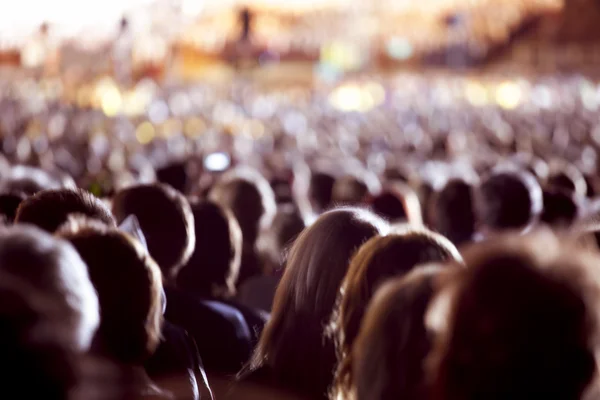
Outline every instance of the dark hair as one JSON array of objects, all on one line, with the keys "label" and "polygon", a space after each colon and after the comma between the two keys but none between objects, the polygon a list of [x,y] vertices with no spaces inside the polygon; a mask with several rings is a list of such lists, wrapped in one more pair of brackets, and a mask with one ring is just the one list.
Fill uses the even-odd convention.
[{"label": "dark hair", "polygon": [[230,211],[214,203],[206,201],[192,203],[192,212],[194,216],[195,225],[196,245],[193,253],[186,265],[182,268],[177,277],[177,283],[179,287],[196,293],[200,295],[211,297],[230,297],[235,295],[235,288],[240,266],[242,250],[242,235],[239,225]]},{"label": "dark hair", "polygon": [[585,198],[587,191],[587,184],[584,175],[572,164],[560,165],[560,169],[553,171],[547,179],[547,186],[550,187],[563,190],[571,193],[575,193]]},{"label": "dark hair", "polygon": [[136,215],[145,237],[150,255],[159,264],[165,279],[173,279],[177,274],[180,268],[187,262],[193,251],[195,244],[194,220],[191,208],[186,198],[174,189],[166,185],[159,184],[141,185],[129,187],[118,192],[113,200],[112,209],[119,224],[130,215]]},{"label": "dark hair", "polygon": [[0,351],[2,355],[3,395],[9,398],[41,398],[53,400],[67,400],[78,383],[76,356],[70,347],[69,339],[61,335],[61,330],[52,316],[53,302],[49,299],[38,296],[34,289],[14,280],[9,276],[2,276],[0,283]]},{"label": "dark hair", "polygon": [[547,188],[543,190],[543,198],[544,208],[540,218],[542,222],[555,227],[568,227],[575,223],[579,215],[579,206],[574,193],[563,190],[552,188]]},{"label": "dark hair", "polygon": [[464,244],[471,241],[476,231],[476,219],[473,201],[473,189],[471,185],[460,179],[454,179],[447,182],[445,186],[438,192],[433,195],[430,209],[431,213],[430,221],[433,228],[445,236],[457,246]]},{"label": "dark hair", "polygon": [[187,169],[186,163],[182,162],[178,162],[176,163],[172,163],[165,166],[156,170],[156,176],[159,182],[166,184],[172,187],[182,193],[186,193],[188,186],[188,177],[186,167]]},{"label": "dark hair", "polygon": [[[65,184],[62,180],[55,177],[41,169],[22,165],[18,165],[11,168],[8,176],[4,178],[0,184],[0,192],[5,193],[21,193],[27,196],[30,196],[44,190],[48,190],[66,188]],[[74,186],[70,180],[70,186]]]},{"label": "dark hair", "polygon": [[155,350],[159,342],[162,323],[162,283],[159,266],[148,255],[141,244],[116,229],[82,220],[70,222],[59,231],[58,235],[70,241],[87,264],[90,278],[98,294],[101,313],[101,322],[96,337],[96,343],[101,354],[121,363],[136,365],[142,364]]},{"label": "dark hair", "polygon": [[479,222],[491,229],[498,231],[524,229],[537,219],[542,210],[543,199],[540,185],[529,172],[517,170],[507,170],[493,173],[483,180],[475,194],[475,204]]},{"label": "dark hair", "polygon": [[0,271],[28,285],[45,301],[55,303],[57,310],[55,315],[58,326],[64,336],[69,337],[73,348],[79,351],[84,351],[88,349],[99,322],[98,299],[89,278],[86,266],[72,246],[67,242],[57,239],[34,227],[15,226],[8,228],[0,229]]},{"label": "dark hair", "polygon": [[548,234],[536,238],[514,237],[477,246],[465,255],[467,267],[457,272],[440,297],[447,312],[444,319],[448,325],[438,327],[439,335],[432,358],[434,399],[506,399],[511,398],[578,399],[591,381],[595,370],[595,353],[597,349],[599,287],[596,267],[598,260],[590,255],[562,246],[558,239]]},{"label": "dark hair", "polygon": [[416,194],[408,185],[400,183],[396,183],[389,186],[379,194],[369,199],[368,203],[370,204],[372,211],[386,219],[391,223],[396,223],[409,222],[418,225],[422,224],[422,219],[420,203]]},{"label": "dark hair", "polygon": [[332,202],[336,205],[345,205],[354,206],[359,205],[365,201],[369,193],[369,188],[366,182],[362,179],[353,175],[346,175],[336,180],[332,190]]},{"label": "dark hair", "polygon": [[281,267],[284,261],[286,251],[291,247],[298,236],[304,230],[305,226],[304,221],[296,209],[291,206],[280,206],[270,228],[261,234],[259,238],[258,247],[265,259],[266,264],[268,264],[266,269],[272,269],[266,272],[272,272],[273,269]]},{"label": "dark hair", "polygon": [[435,279],[442,269],[434,266],[419,267],[403,277],[390,280],[378,290],[369,305],[351,353],[352,364],[353,399],[358,400],[383,399],[396,399],[419,400],[427,398],[424,362],[432,346],[432,340],[425,326],[425,316],[429,304],[435,293]]},{"label": "dark hair", "polygon": [[276,211],[275,197],[272,189],[266,179],[255,170],[244,168],[239,168],[226,173],[215,185],[210,192],[209,199],[230,209],[233,213],[239,224],[242,231],[245,246],[253,249],[261,228],[265,228],[269,226]]},{"label": "dark hair", "polygon": [[16,223],[27,223],[32,224],[50,233],[54,232],[63,224],[67,221],[70,215],[75,214],[83,215],[87,217],[99,220],[110,226],[114,226],[115,222],[111,213],[104,203],[90,193],[80,189],[76,190],[66,189],[56,189],[39,192],[35,195],[24,200],[19,206],[15,220]]},{"label": "dark hair", "polygon": [[283,277],[277,289],[271,318],[264,330],[250,364],[251,371],[268,366],[271,370],[275,380],[299,392],[319,397],[325,396],[332,379],[335,362],[335,352],[332,340],[323,336],[324,328],[333,309],[339,287],[347,270],[349,261],[353,254],[365,241],[387,228],[386,223],[368,211],[351,208],[342,208],[325,213],[312,225],[302,232],[292,247]]},{"label": "dark hair", "polygon": [[331,206],[333,189],[335,182],[335,178],[331,175],[324,172],[315,172],[311,174],[308,189],[308,198],[314,212],[318,214],[322,213]]},{"label": "dark hair", "polygon": [[5,193],[0,195],[0,217],[3,217],[6,224],[12,224],[16,216],[19,205],[25,200],[26,196],[21,193]]},{"label": "dark hair", "polygon": [[[369,302],[376,291],[386,280],[404,275],[419,265],[435,262],[461,262],[461,257],[452,243],[442,236],[425,229],[416,229],[408,228],[404,231],[383,237],[377,236],[371,239],[361,247],[352,260],[347,273],[341,285],[337,303],[328,329],[330,334],[334,336],[339,364],[336,373],[334,389],[343,395],[348,393],[352,385],[352,369],[350,352],[360,328],[361,323]],[[337,399],[337,394],[332,397]]]}]

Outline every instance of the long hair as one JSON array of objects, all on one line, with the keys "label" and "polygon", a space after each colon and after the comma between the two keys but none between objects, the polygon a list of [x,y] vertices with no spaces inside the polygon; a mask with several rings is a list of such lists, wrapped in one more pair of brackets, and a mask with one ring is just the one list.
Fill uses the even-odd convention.
[{"label": "long hair", "polygon": [[443,263],[447,261],[461,262],[461,257],[452,243],[442,236],[423,228],[406,228],[406,230],[384,237],[378,236],[373,238],[363,245],[352,260],[347,274],[342,284],[335,309],[332,315],[331,322],[328,328],[329,334],[334,337],[339,364],[336,373],[332,397],[344,396],[349,390],[352,385],[352,360],[350,352],[359,331],[362,320],[370,300],[378,288],[388,279],[403,276],[419,265],[437,262]]},{"label": "long hair", "polygon": [[368,308],[351,353],[353,385],[352,392],[355,400],[393,400],[397,399],[418,400],[426,398],[426,390],[424,362],[432,345],[432,340],[425,326],[424,319],[429,304],[435,293],[435,278],[446,269],[434,265],[417,268],[403,277],[390,280],[378,290]]},{"label": "long hair", "polygon": [[252,371],[267,367],[271,369],[274,380],[278,383],[303,393],[323,398],[332,379],[335,362],[335,352],[332,340],[324,336],[324,328],[332,311],[339,287],[347,271],[349,260],[357,249],[372,236],[382,233],[387,228],[387,224],[368,211],[352,208],[342,208],[325,213],[299,236],[291,250],[286,269],[275,295],[274,305],[271,319],[265,328],[248,368]]}]

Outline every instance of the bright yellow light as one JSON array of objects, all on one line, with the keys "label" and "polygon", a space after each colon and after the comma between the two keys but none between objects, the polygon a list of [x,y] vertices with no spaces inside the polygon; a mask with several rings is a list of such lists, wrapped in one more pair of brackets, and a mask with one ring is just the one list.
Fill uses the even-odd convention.
[{"label": "bright yellow light", "polygon": [[145,121],[140,124],[137,128],[135,133],[137,141],[141,144],[148,144],[154,139],[155,135],[155,129],[153,125],[149,121]]},{"label": "bright yellow light", "polygon": [[182,129],[182,124],[180,120],[174,118],[170,118],[163,123],[160,128],[160,135],[165,138],[167,138],[176,135],[177,133],[181,133]]},{"label": "bright yellow light", "polygon": [[385,101],[386,93],[384,87],[380,84],[375,82],[371,82],[364,85],[364,90],[369,94],[373,101],[375,106],[379,106]]},{"label": "bright yellow light", "polygon": [[516,83],[507,81],[500,84],[496,91],[496,101],[499,106],[505,109],[511,110],[517,108],[521,104],[522,96],[522,92],[520,88]]},{"label": "bright yellow light", "polygon": [[363,86],[359,86],[355,84],[349,84],[343,85],[334,90],[329,97],[329,102],[332,106],[340,111],[346,112],[350,112],[354,111],[359,112],[367,112],[381,104],[385,99],[385,89],[378,84],[374,83],[370,83]]},{"label": "bright yellow light", "polygon": [[483,106],[488,104],[489,100],[488,93],[485,87],[479,83],[473,82],[469,82],[465,89],[465,96],[468,101],[474,106]]},{"label": "bright yellow light", "polygon": [[114,86],[106,88],[101,95],[101,107],[105,115],[111,117],[116,115],[120,112],[122,104],[123,103],[121,94],[118,88]]},{"label": "bright yellow light", "polygon": [[147,105],[138,93],[137,91],[133,90],[132,91],[128,91],[123,94],[123,101],[122,110],[124,114],[130,117],[138,116],[143,114],[145,110]]}]

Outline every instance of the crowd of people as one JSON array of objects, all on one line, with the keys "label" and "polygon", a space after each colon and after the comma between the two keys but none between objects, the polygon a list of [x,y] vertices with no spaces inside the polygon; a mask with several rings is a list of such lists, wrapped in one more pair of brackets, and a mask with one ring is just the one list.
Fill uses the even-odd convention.
[{"label": "crowd of people", "polygon": [[421,91],[421,97],[396,96],[367,112],[340,112],[320,93],[294,90],[283,95],[235,83],[227,92],[204,86],[153,100],[145,117],[108,117],[100,111],[37,98],[33,103],[8,89],[0,103],[1,156],[0,163],[0,328],[4,391],[9,398],[86,399],[245,399],[414,400],[596,399],[600,394],[597,368],[600,345],[600,249],[598,154],[600,143],[600,114],[579,97],[555,96],[554,104],[523,104],[510,110],[497,105],[441,104],[434,89]]}]

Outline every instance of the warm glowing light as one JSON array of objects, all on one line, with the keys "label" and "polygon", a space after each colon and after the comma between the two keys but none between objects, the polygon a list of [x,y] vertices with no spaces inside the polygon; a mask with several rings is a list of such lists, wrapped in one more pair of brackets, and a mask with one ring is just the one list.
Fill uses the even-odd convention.
[{"label": "warm glowing light", "polygon": [[199,136],[205,132],[206,128],[206,123],[201,119],[197,117],[193,117],[188,119],[185,123],[183,131],[187,137],[192,138]]},{"label": "warm glowing light", "polygon": [[149,121],[145,121],[140,124],[137,128],[135,133],[137,141],[141,144],[148,144],[154,139],[155,135],[155,129],[153,125]]},{"label": "warm glowing light", "polygon": [[468,101],[474,106],[483,106],[488,104],[489,100],[488,93],[485,87],[479,83],[474,82],[470,82],[466,85],[465,92],[465,96]]},{"label": "warm glowing light", "polygon": [[122,103],[123,103],[121,94],[119,90],[116,86],[111,86],[113,87],[106,88],[101,95],[101,107],[105,115],[111,117],[117,115],[121,111]]},{"label": "warm glowing light", "polygon": [[361,90],[358,86],[354,85],[345,85],[339,87],[332,92],[329,98],[329,101],[332,106],[337,109],[345,112],[356,111],[360,109],[362,101]]},{"label": "warm glowing light", "polygon": [[496,101],[499,106],[503,108],[508,110],[515,109],[521,104],[522,96],[522,92],[520,87],[516,83],[507,81],[499,85],[496,91]]}]

